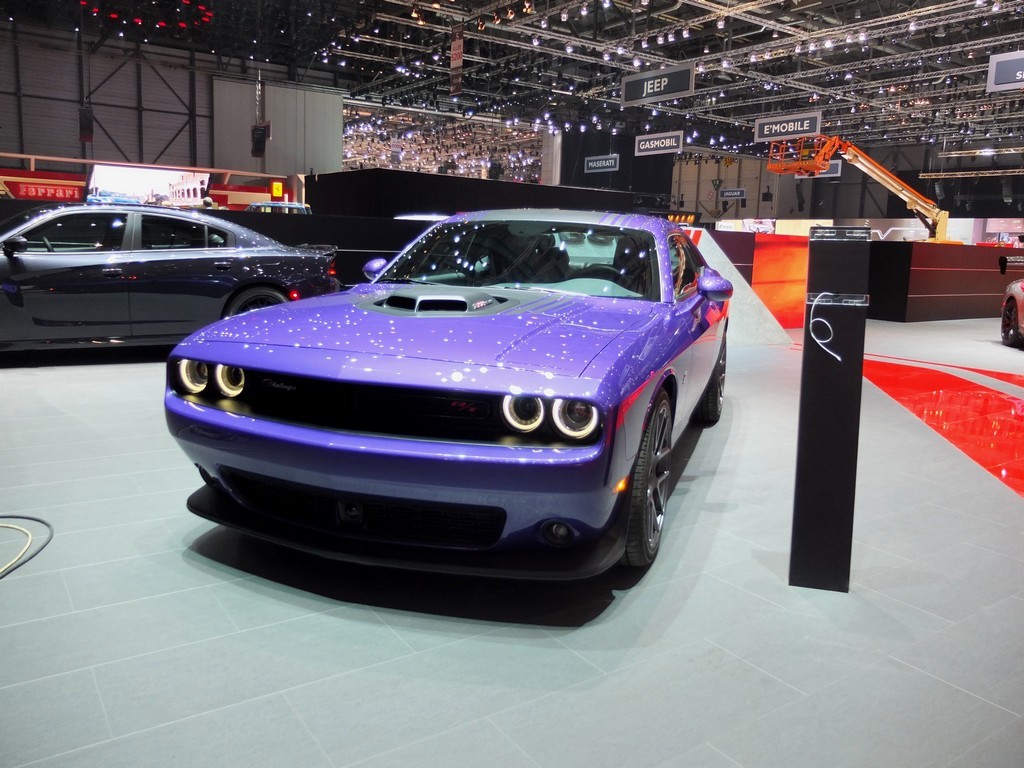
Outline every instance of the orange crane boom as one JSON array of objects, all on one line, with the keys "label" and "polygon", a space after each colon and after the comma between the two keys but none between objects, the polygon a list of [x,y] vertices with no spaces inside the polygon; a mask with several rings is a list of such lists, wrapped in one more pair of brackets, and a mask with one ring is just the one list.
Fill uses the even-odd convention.
[{"label": "orange crane boom", "polygon": [[837,136],[818,135],[794,140],[771,142],[767,170],[782,174],[801,174],[812,175],[823,172],[828,169],[830,161],[836,153],[904,201],[907,207],[927,228],[930,241],[946,241],[949,214],[934,201],[920,194],[874,160],[865,152],[852,143]]}]

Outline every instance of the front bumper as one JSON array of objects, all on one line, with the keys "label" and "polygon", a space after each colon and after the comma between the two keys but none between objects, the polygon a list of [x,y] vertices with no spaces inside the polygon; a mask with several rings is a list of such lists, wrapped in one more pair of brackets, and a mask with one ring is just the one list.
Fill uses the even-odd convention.
[{"label": "front bumper", "polygon": [[[167,424],[184,451],[207,476],[211,485],[192,494],[187,505],[195,514],[268,540],[336,559],[402,568],[532,579],[585,578],[604,571],[620,559],[624,548],[626,491],[613,489],[625,472],[611,460],[610,440],[597,445],[566,449],[447,443],[335,432],[243,417],[167,396]],[[570,543],[553,543],[546,532],[553,520],[572,530]]]}]

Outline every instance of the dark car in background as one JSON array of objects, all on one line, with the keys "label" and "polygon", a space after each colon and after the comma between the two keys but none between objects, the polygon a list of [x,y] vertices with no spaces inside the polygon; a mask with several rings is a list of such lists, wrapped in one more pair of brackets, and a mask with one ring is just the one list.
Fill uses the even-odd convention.
[{"label": "dark car in background", "polygon": [[114,341],[141,344],[171,343],[216,320],[253,309],[337,291],[335,250],[328,246],[290,247],[236,224],[193,211],[134,205],[83,205],[33,209],[0,223],[0,350]]}]

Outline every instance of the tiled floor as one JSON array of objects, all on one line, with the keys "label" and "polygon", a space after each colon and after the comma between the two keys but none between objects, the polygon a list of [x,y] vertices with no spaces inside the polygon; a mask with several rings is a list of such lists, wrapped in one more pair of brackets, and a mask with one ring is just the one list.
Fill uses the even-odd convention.
[{"label": "tiled floor", "polygon": [[[161,408],[163,373],[158,356],[84,355],[0,360],[2,513],[41,516],[56,528],[55,540],[38,557],[0,582],[0,766],[124,767],[391,766],[810,768],[1006,767],[1024,766],[1024,499],[873,385],[865,382],[851,593],[791,588],[786,584],[795,453],[800,353],[792,346],[731,348],[727,412],[719,425],[691,437],[678,452],[679,477],[662,554],[647,574],[614,571],[586,583],[538,585],[377,571],[327,562],[257,543],[188,515],[183,502],[200,480],[166,433]],[[998,345],[996,320],[918,324],[869,323],[867,347],[870,354],[1013,373],[1024,372],[1024,353]],[[24,538],[0,528],[0,564],[14,556]],[[986,377],[986,385],[1023,399],[1024,388]]]}]

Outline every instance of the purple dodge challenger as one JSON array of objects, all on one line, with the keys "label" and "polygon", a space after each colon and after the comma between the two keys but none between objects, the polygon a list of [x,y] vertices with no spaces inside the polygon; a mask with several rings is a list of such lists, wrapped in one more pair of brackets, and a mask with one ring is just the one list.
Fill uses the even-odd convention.
[{"label": "purple dodge challenger", "polygon": [[648,566],[658,554],[670,488],[671,448],[690,420],[713,425],[721,415],[726,368],[726,332],[731,283],[708,266],[690,238],[669,221],[646,216],[548,210],[505,210],[462,214],[437,223],[388,264],[380,259],[365,265],[371,281],[337,294],[254,311],[215,323],[185,339],[170,355],[165,402],[169,428],[206,483],[187,500],[191,512],[250,534],[329,557],[396,567],[538,579],[583,578],[615,565]]}]

